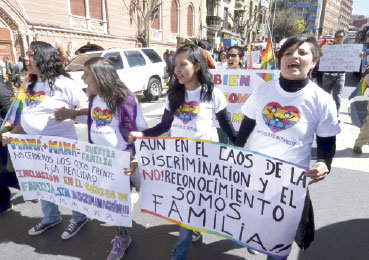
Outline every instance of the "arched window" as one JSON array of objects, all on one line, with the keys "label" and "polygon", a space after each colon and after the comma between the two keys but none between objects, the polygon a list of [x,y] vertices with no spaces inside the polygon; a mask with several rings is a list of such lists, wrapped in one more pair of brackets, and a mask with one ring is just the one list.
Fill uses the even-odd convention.
[{"label": "arched window", "polygon": [[171,5],[171,33],[177,33],[180,31],[178,30],[179,24],[179,5],[177,1],[176,0],[172,0]]},{"label": "arched window", "polygon": [[192,4],[190,4],[187,9],[187,35],[189,36],[193,36],[194,34],[194,9]]}]

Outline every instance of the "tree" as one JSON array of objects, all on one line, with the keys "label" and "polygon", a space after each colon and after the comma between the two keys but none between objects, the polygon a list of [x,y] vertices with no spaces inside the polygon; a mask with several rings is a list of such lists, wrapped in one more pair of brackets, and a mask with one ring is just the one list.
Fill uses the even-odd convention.
[{"label": "tree", "polygon": [[257,8],[253,11],[252,6],[245,6],[241,9],[239,9],[234,11],[234,15],[228,14],[229,19],[231,20],[233,24],[233,28],[236,33],[239,33],[241,38],[245,38],[254,28],[257,24],[263,14],[262,10],[261,8]]},{"label": "tree", "polygon": [[293,10],[282,10],[277,13],[275,19],[273,26],[273,33],[276,40],[277,41],[281,40],[281,39],[305,32],[306,30],[305,26],[306,24],[305,20],[301,18],[298,18],[296,14]]},{"label": "tree", "polygon": [[151,21],[155,18],[158,13],[161,3],[157,0],[130,0],[129,4],[128,3],[129,0],[122,0],[125,6],[129,12],[130,18],[130,24],[136,23],[137,29],[137,40],[141,43],[144,48],[150,45],[149,38],[149,32],[151,25]]}]

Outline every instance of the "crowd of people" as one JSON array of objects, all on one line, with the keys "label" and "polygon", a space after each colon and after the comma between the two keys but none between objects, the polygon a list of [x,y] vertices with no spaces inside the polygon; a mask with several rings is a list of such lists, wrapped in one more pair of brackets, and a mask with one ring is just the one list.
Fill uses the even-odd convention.
[{"label": "crowd of people", "polygon": [[[237,46],[232,46],[219,54],[219,64],[213,61],[203,42],[199,42],[198,46],[189,44],[179,47],[175,52],[167,50],[163,58],[167,62],[171,79],[161,122],[154,127],[148,128],[139,104],[135,97],[120,79],[113,63],[102,58],[92,58],[84,63],[82,80],[88,85],[87,96],[69,76],[63,67],[63,62],[57,49],[48,43],[37,41],[32,42],[24,58],[11,71],[5,70],[6,79],[19,87],[25,76],[29,75],[25,91],[28,100],[37,95],[43,95],[37,104],[25,101],[19,124],[13,126],[9,132],[16,134],[29,134],[65,137],[71,139],[78,139],[74,121],[80,116],[87,114],[88,138],[90,143],[109,146],[125,151],[129,151],[131,155],[131,167],[123,173],[137,179],[134,173],[137,166],[133,146],[136,138],[144,136],[155,137],[170,131],[170,136],[216,141],[242,147],[248,142],[250,150],[309,168],[305,175],[311,178],[310,184],[324,180],[329,173],[336,148],[336,136],[340,131],[338,117],[340,94],[345,73],[325,73],[321,87],[311,81],[309,74],[319,60],[319,46],[314,36],[306,35],[295,35],[285,40],[277,55],[280,71],[280,77],[257,87],[240,110],[244,116],[239,132],[235,131],[227,113],[227,102],[221,90],[215,87],[209,68],[238,69],[244,68],[243,57],[243,49]],[[0,186],[0,214],[12,211],[12,206],[9,187],[20,188],[6,150],[8,139],[7,134],[2,134]],[[299,247],[305,250],[314,239],[314,223],[312,203],[308,191],[295,240]],[[38,235],[61,222],[61,215],[57,205],[45,200],[40,200],[44,219],[29,229],[28,234],[32,236]],[[179,230],[179,238],[172,253],[172,260],[182,260],[187,259],[191,243],[201,238],[201,234],[181,226]],[[267,135],[260,134],[279,128],[278,120],[265,120],[265,111],[277,111],[281,106],[288,107],[285,117],[296,121],[293,126],[278,132],[280,137],[291,142],[284,142]],[[132,241],[128,227],[117,227],[116,235],[112,241],[113,245],[107,260],[121,259]],[[73,210],[70,222],[60,237],[67,240],[76,235],[89,220],[86,215]],[[1,106],[0,115],[4,118],[14,94],[5,81],[0,83]],[[113,115],[111,123],[98,130],[96,123],[92,118],[94,111],[99,108],[108,111]],[[189,103],[196,104],[199,113],[189,122],[183,122],[179,117],[184,106]],[[317,161],[310,167],[311,150],[315,135],[317,146]],[[219,124],[218,139],[213,136],[213,114]],[[336,36],[338,45],[345,32],[337,31]],[[267,259],[288,259],[268,256]],[[333,98],[329,93],[336,88]],[[12,72],[20,76],[13,79]]]}]

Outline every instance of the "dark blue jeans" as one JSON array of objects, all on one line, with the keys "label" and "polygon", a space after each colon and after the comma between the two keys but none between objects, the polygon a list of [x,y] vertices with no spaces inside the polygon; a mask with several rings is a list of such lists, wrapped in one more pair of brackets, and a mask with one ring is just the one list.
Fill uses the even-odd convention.
[{"label": "dark blue jeans", "polygon": [[173,252],[173,260],[187,260],[188,256],[188,252],[192,242],[192,237],[193,231],[185,228],[183,227],[179,227],[179,239]]},{"label": "dark blue jeans", "polygon": [[344,87],[345,81],[345,73],[332,74],[328,73],[324,73],[323,75],[322,88],[327,92],[332,95],[333,98],[336,104],[337,110],[337,114],[339,115],[341,100],[342,91]]},{"label": "dark blue jeans", "polygon": [[0,145],[0,197],[0,211],[2,211],[8,208],[10,204],[11,194],[9,187],[15,188],[19,189],[19,186],[18,181],[14,172],[8,172],[5,167],[7,162],[7,148]]}]

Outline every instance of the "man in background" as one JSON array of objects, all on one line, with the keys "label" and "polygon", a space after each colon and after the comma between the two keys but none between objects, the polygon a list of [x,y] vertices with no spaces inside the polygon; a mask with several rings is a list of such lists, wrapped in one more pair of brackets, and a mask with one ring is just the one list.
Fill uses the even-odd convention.
[{"label": "man in background", "polygon": [[203,53],[204,57],[209,69],[215,69],[215,63],[211,55],[208,51],[209,47],[209,43],[205,40],[200,40],[197,45],[203,50]]},{"label": "man in background", "polygon": [[[322,85],[321,85],[324,90],[330,94],[331,94],[336,104],[337,110],[337,116],[339,116],[340,107],[341,103],[341,96],[342,92],[345,82],[345,72],[343,71],[333,71],[331,72],[324,72],[323,76]],[[346,32],[343,30],[337,30],[334,36],[334,40],[335,40],[334,44],[343,44],[344,40],[346,36]]]}]

